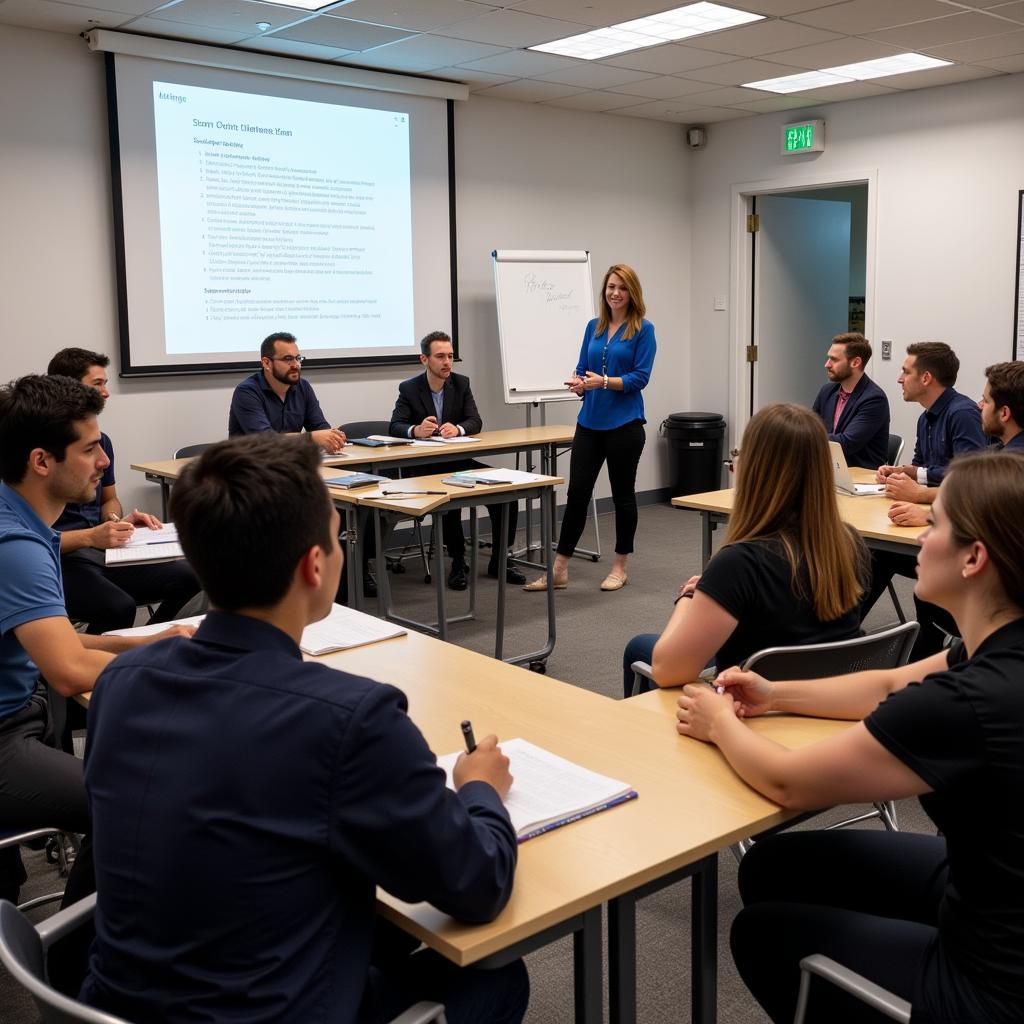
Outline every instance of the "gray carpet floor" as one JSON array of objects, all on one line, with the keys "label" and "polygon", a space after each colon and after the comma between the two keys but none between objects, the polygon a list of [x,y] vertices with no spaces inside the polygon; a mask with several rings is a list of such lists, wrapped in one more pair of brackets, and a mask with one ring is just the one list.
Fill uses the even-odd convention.
[{"label": "gray carpet floor", "polygon": [[[698,515],[662,505],[642,507],[635,553],[629,562],[629,584],[620,592],[602,593],[598,587],[609,568],[614,541],[613,516],[599,516],[601,561],[577,556],[570,566],[570,588],[556,593],[557,643],[546,665],[550,676],[617,699],[621,693],[621,656],[624,643],[637,632],[659,632],[668,619],[679,582],[700,571]],[[638,1020],[643,1024],[667,1024],[689,1018],[689,882],[682,882],[645,899],[638,906]],[[726,851],[719,859],[719,1021],[723,1024],[756,1024],[767,1020],[736,975],[728,950],[728,928],[739,907],[735,858]],[[532,988],[528,1024],[562,1024],[572,1020],[572,950],[570,940],[562,940],[528,957]],[[545,597],[508,587],[505,657],[538,649],[546,636]],[[496,586],[484,574],[488,551],[480,555],[476,621],[453,625],[449,640],[489,655],[493,654]],[[397,611],[422,620],[430,619],[434,606],[434,587],[425,585],[419,561],[406,560],[406,572],[390,576]],[[0,1023],[27,1024],[38,1019],[28,999],[0,968]],[[30,878],[21,899],[60,888],[54,867],[45,863],[42,853],[25,856]],[[897,805],[902,829],[935,832],[914,800]],[[883,596],[867,620],[867,629],[880,628],[896,620],[890,600]],[[912,609],[910,581],[897,578],[897,590],[904,608]],[[455,615],[466,608],[466,595],[449,593],[449,615]],[[595,550],[599,544],[591,520],[580,547]],[[846,818],[856,809],[839,807],[813,824]],[[861,827],[880,827],[870,822]]]}]

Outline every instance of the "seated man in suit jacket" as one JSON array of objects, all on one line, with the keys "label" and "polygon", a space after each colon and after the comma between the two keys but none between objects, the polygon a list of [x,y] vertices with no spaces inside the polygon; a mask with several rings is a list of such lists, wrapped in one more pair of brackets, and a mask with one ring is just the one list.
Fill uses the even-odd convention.
[{"label": "seated man in suit jacket", "polygon": [[890,415],[888,400],[883,390],[864,374],[872,353],[871,345],[861,333],[850,332],[836,335],[833,339],[824,365],[830,382],[820,390],[812,406],[823,421],[830,440],[839,442],[849,466],[876,469],[887,462]]},{"label": "seated man in suit jacket", "polygon": [[[442,331],[434,331],[422,339],[420,360],[426,372],[400,383],[398,398],[391,417],[390,432],[393,436],[426,438],[436,435],[447,437],[476,434],[482,429],[482,422],[471,390],[469,378],[453,372],[453,348],[450,337]],[[453,590],[464,590],[467,586],[467,568],[465,560],[465,541],[460,511],[443,515],[443,539],[452,563],[447,583]],[[501,504],[487,505],[492,525],[492,552],[488,567],[488,576],[497,577]],[[518,506],[513,502],[509,508],[507,542],[510,547],[516,534]],[[506,571],[507,582],[519,585],[525,583],[525,575],[510,565]],[[481,465],[470,460],[443,464],[444,471],[455,471]]]}]

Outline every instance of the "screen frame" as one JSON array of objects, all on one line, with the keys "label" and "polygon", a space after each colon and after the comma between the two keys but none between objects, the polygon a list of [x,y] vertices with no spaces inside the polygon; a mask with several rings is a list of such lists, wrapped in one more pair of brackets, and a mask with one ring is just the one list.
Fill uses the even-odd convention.
[{"label": "screen frame", "polygon": [[[247,359],[212,363],[136,365],[132,362],[129,325],[123,191],[117,98],[115,52],[104,52],[114,239],[115,273],[117,297],[120,366],[117,374],[121,378],[139,378],[228,374],[250,371],[259,360],[255,344],[253,355]],[[459,360],[456,193],[454,100],[447,98],[446,106],[448,175],[450,280],[451,284],[451,336],[455,359]],[[368,366],[420,365],[418,353],[322,358],[308,357],[303,364],[303,370]]]}]

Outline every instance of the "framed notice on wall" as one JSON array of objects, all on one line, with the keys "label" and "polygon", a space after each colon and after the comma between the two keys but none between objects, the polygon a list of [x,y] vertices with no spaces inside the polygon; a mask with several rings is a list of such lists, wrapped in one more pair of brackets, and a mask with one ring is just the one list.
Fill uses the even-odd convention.
[{"label": "framed notice on wall", "polygon": [[1021,347],[1024,342],[1024,286],[1021,281],[1024,276],[1024,190],[1019,190],[1018,195],[1018,221],[1016,263],[1015,307],[1013,360],[1021,358]]}]

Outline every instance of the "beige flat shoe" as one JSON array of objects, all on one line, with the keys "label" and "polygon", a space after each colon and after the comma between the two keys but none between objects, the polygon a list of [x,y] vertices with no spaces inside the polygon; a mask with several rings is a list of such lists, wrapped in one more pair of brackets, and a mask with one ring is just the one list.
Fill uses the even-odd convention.
[{"label": "beige flat shoe", "polygon": [[610,573],[606,577],[600,585],[600,589],[607,592],[620,590],[628,583],[628,577]]},{"label": "beige flat shoe", "polygon": [[[546,592],[548,589],[548,578],[546,573],[530,583],[523,586],[523,590],[529,592]],[[567,588],[568,584],[568,577],[561,578],[555,577],[552,587],[555,590],[563,590]]]}]

